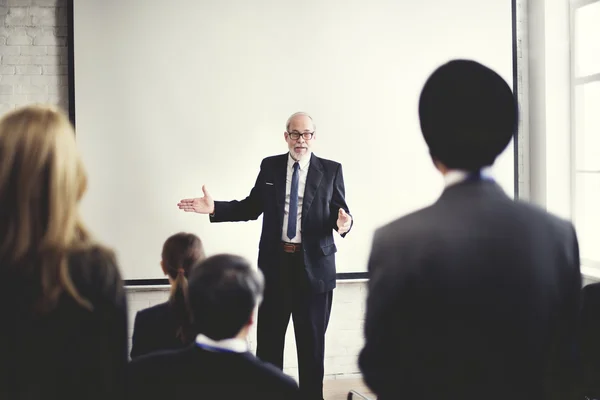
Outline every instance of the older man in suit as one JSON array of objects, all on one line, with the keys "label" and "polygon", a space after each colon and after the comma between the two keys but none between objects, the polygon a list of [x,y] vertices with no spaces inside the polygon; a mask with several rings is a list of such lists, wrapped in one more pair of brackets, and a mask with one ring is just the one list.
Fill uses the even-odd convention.
[{"label": "older man in suit", "polygon": [[249,196],[240,201],[214,201],[203,185],[204,197],[181,200],[178,205],[183,211],[210,214],[210,222],[243,221],[254,220],[263,215],[258,264],[265,276],[266,286],[264,300],[259,309],[257,333],[257,356],[283,369],[283,353],[286,329],[291,315],[293,319],[298,358],[300,391],[305,399],[323,399],[324,354],[325,334],[329,319],[336,280],[334,229],[344,238],[352,226],[353,221],[346,203],[342,164],[318,157],[310,150],[316,138],[314,121],[307,113],[297,112],[288,119],[284,136],[289,152],[262,160],[259,174]]},{"label": "older man in suit", "polygon": [[435,166],[443,176],[446,188],[434,204],[390,223],[376,231],[369,261],[370,278],[365,327],[365,346],[361,352],[359,364],[367,383],[381,399],[490,400],[569,399],[574,393],[574,354],[581,279],[577,238],[572,224],[549,214],[540,208],[509,198],[486,170],[507,146],[516,130],[518,118],[517,103],[509,86],[496,72],[474,61],[454,60],[443,65],[430,76],[421,93],[419,111],[422,132]]}]

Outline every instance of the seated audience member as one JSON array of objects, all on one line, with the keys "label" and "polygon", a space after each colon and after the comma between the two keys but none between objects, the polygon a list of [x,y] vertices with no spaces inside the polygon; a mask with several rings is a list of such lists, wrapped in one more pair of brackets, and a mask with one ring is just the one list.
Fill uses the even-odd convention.
[{"label": "seated audience member", "polygon": [[52,107],[28,106],[8,113],[0,119],[0,268],[3,284],[0,294],[0,313],[3,323],[0,333],[0,399],[43,399],[79,400],[86,399],[121,399],[125,388],[124,383],[127,361],[127,322],[126,299],[115,256],[112,251],[93,241],[78,214],[79,203],[86,190],[86,173],[76,145],[74,130],[65,115]]},{"label": "seated audience member", "polygon": [[579,353],[582,363],[583,390],[585,395],[592,399],[600,399],[600,283],[593,283],[585,286],[582,291],[582,298],[581,327]]},{"label": "seated audience member", "polygon": [[365,345],[359,357],[359,365],[367,384],[380,399],[441,400],[530,400],[582,398],[575,395],[575,361],[574,356],[581,284],[578,243],[573,225],[539,208],[508,197],[486,170],[507,147],[517,129],[518,107],[510,87],[496,72],[474,61],[454,60],[439,67],[427,80],[421,93],[418,107],[422,133],[434,165],[443,176],[445,188],[438,200],[431,205],[394,221],[376,230],[368,263],[370,276],[365,320]]},{"label": "seated audience member", "polygon": [[133,399],[185,399],[194,398],[217,399],[296,399],[299,392],[296,382],[274,366],[258,359],[249,352],[246,339],[263,293],[264,281],[261,272],[253,269],[245,259],[237,256],[223,254],[207,258],[193,270],[189,281],[188,294],[194,329],[198,334],[193,345],[185,349],[157,352],[136,358],[129,364],[129,397]]},{"label": "seated audience member", "polygon": [[161,266],[171,285],[171,293],[168,301],[140,311],[136,315],[133,334],[131,356],[132,358],[158,350],[162,350],[182,348],[190,344],[196,338],[191,334],[190,317],[187,302],[187,279],[192,268],[206,257],[201,240],[195,235],[190,233],[178,233],[168,238],[163,246],[161,258]]}]

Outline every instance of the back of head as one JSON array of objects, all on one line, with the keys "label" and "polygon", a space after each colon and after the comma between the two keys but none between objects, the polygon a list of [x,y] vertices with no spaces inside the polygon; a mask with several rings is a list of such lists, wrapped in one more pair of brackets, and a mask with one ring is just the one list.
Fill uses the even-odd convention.
[{"label": "back of head", "polygon": [[45,308],[51,308],[61,292],[66,291],[83,305],[85,300],[80,298],[71,281],[67,269],[67,256],[69,252],[87,241],[87,235],[78,217],[78,204],[86,189],[87,178],[75,141],[74,131],[67,117],[61,112],[51,107],[37,106],[26,106],[4,115],[0,121],[0,268],[11,268],[12,272],[31,283],[32,296]]},{"label": "back of head", "polygon": [[241,257],[228,254],[211,256],[201,263],[192,272],[189,283],[189,303],[193,318],[195,331],[203,334],[214,340],[220,340],[235,337],[243,327],[247,325],[253,313],[256,306],[260,303],[264,288],[264,280],[261,272],[252,268],[248,261]]},{"label": "back of head", "polygon": [[180,232],[171,236],[165,241],[161,255],[163,268],[165,272],[172,279],[173,283],[169,300],[175,316],[178,325],[176,335],[183,343],[187,343],[192,340],[191,327],[191,319],[188,307],[187,297],[188,285],[188,278],[192,269],[201,261],[205,258],[205,253],[202,242],[199,237],[191,233]]},{"label": "back of head", "polygon": [[419,104],[419,115],[422,133],[433,158],[451,169],[476,170],[493,164],[498,155],[502,153],[509,143],[517,128],[518,118],[518,107],[517,102],[509,86],[496,72],[477,62],[468,60],[453,60],[439,67],[427,80],[421,93]]},{"label": "back of head", "polygon": [[169,237],[164,243],[161,256],[164,270],[174,281],[179,274],[188,277],[192,267],[205,258],[205,253],[202,242],[199,237],[191,233],[179,232]]}]

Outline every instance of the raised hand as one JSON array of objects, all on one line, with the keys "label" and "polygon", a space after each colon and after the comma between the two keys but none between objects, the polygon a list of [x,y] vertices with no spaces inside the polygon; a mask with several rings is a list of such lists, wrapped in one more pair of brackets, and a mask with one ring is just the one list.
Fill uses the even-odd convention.
[{"label": "raised hand", "polygon": [[182,199],[177,205],[182,210],[186,212],[194,212],[202,214],[210,214],[214,213],[214,201],[203,184],[202,189],[204,196],[199,198]]},{"label": "raised hand", "polygon": [[338,217],[337,222],[338,232],[340,235],[345,233],[350,229],[352,221],[352,217],[348,214],[346,213],[344,209],[340,208],[338,213]]}]

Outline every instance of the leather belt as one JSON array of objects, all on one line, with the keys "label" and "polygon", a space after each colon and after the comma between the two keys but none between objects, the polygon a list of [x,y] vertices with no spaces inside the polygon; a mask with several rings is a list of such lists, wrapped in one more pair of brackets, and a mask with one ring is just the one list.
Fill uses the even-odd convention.
[{"label": "leather belt", "polygon": [[300,243],[294,243],[282,242],[282,247],[284,252],[289,253],[301,252],[302,250],[302,244]]}]

